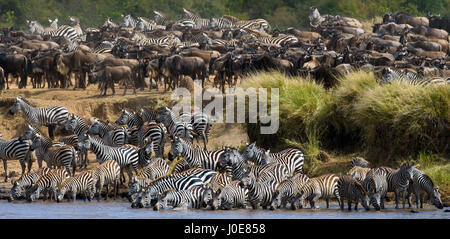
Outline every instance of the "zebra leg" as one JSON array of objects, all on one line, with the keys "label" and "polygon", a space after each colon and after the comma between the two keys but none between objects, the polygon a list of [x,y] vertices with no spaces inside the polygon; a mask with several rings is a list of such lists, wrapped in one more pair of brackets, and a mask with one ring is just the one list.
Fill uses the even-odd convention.
[{"label": "zebra leg", "polygon": [[53,134],[54,128],[54,124],[50,124],[46,127],[48,127],[48,131],[50,139],[54,140],[54,132]]},{"label": "zebra leg", "polygon": [[329,199],[327,197],[326,202],[326,207],[329,208]]},{"label": "zebra leg", "polygon": [[108,198],[109,190],[109,184],[106,184],[106,193],[105,200],[109,199]]},{"label": "zebra leg", "polygon": [[395,209],[398,209],[399,208],[398,203],[399,205],[399,197],[398,199],[399,190],[396,189],[394,193],[395,193],[395,200],[396,204]]},{"label": "zebra leg", "polygon": [[[348,210],[350,211],[353,209],[351,208],[352,200],[351,199],[348,199]],[[343,203],[342,202],[342,204],[343,204]]]},{"label": "zebra leg", "polygon": [[4,182],[7,182],[8,178],[7,164],[7,160],[5,159],[3,159],[3,162],[5,174],[5,178]]},{"label": "zebra leg", "polygon": [[420,196],[420,208],[423,209],[423,205],[425,193],[421,193]]},{"label": "zebra leg", "polygon": [[402,204],[404,210],[405,206],[405,202],[406,192],[404,189],[402,192],[402,202],[403,206]]}]

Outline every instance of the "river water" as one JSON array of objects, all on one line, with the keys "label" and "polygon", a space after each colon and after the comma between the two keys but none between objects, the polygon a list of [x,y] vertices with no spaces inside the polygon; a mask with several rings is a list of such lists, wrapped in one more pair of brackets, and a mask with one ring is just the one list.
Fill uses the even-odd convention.
[{"label": "river water", "polygon": [[64,202],[60,203],[39,201],[31,203],[20,201],[15,201],[10,203],[5,200],[0,200],[0,218],[3,219],[57,219],[61,218],[68,219],[79,219],[83,218],[100,219],[178,219],[450,219],[450,213],[428,205],[417,211],[420,213],[411,213],[409,209],[394,209],[394,205],[386,205],[386,209],[381,211],[367,211],[363,209],[348,211],[341,211],[336,204],[331,204],[329,209],[326,209],[324,204],[319,204],[321,209],[301,209],[294,211],[282,209],[273,211],[267,210],[257,210],[243,209],[227,211],[218,210],[214,211],[208,210],[166,210],[154,211],[151,209],[132,209],[130,203],[125,201],[91,202],[86,202],[80,201],[74,202]]}]

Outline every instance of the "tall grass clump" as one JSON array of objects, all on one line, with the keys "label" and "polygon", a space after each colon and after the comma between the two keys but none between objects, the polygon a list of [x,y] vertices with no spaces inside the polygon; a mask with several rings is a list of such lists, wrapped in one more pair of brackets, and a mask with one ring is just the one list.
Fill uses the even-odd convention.
[{"label": "tall grass clump", "polygon": [[[315,118],[320,111],[329,103],[331,97],[323,87],[311,81],[299,78],[292,77],[288,77],[279,72],[263,72],[251,76],[243,80],[242,87],[247,88],[251,87],[256,88],[279,88],[279,116],[280,122],[278,132],[274,135],[259,135],[259,125],[248,124],[249,133],[249,137],[256,139],[266,146],[275,146],[284,139],[292,139],[301,142],[305,141],[318,140],[316,134]],[[318,144],[318,141],[313,144]]]},{"label": "tall grass clump", "polygon": [[450,138],[450,86],[435,86],[421,87],[393,82],[392,84],[374,87],[366,92],[360,100],[356,102],[351,120],[361,129],[361,135],[365,145],[369,151],[381,156],[416,155],[421,151],[429,151],[435,153],[448,153]]}]

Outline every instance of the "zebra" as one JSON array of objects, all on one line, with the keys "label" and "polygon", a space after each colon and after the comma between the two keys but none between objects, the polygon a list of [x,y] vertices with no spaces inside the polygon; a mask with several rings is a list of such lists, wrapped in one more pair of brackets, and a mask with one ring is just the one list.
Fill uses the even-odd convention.
[{"label": "zebra", "polygon": [[210,25],[210,19],[206,19],[202,18],[197,14],[184,8],[183,9],[184,13],[183,18],[186,19],[190,20],[194,22],[195,22],[195,29],[208,29]]},{"label": "zebra", "polygon": [[415,86],[420,86],[425,87],[431,85],[444,85],[448,84],[448,80],[444,80],[443,78],[436,77],[426,78],[422,78],[420,77],[416,74],[410,71],[406,70],[405,69],[406,72],[404,73],[400,71],[388,67],[383,70],[383,74],[380,80],[379,79],[379,83],[384,84],[389,84],[395,81],[399,82],[401,84],[407,84]]},{"label": "zebra", "polygon": [[79,33],[76,28],[73,27],[68,25],[62,25],[57,29],[51,37],[54,38],[64,37],[65,38],[70,41],[75,41],[79,39],[80,39],[78,33],[79,35]]},{"label": "zebra", "polygon": [[275,208],[271,204],[275,195],[274,196],[274,192],[278,183],[274,180],[267,181],[261,182],[257,182],[257,179],[253,176],[247,176],[242,179],[240,185],[242,187],[248,189],[248,200],[251,205],[253,209],[257,209],[261,205],[264,210],[268,207],[272,210]]},{"label": "zebra", "polygon": [[16,181],[12,180],[11,182],[13,186],[12,185],[10,196],[8,199],[10,201],[17,199],[20,197],[24,197],[27,190],[35,184],[40,177],[41,176],[47,174],[50,170],[50,168],[44,167],[43,168],[39,168],[38,170],[31,171],[24,175]]},{"label": "zebra", "polygon": [[30,189],[26,192],[28,201],[34,201],[38,199],[41,191],[44,195],[44,200],[48,199],[47,198],[47,192],[49,192],[53,194],[56,202],[56,193],[59,186],[65,179],[69,178],[69,175],[65,169],[52,169],[51,171],[46,174],[42,175]]},{"label": "zebra", "polygon": [[299,192],[299,190],[303,185],[309,181],[309,177],[304,174],[299,173],[289,178],[285,179],[279,183],[275,189],[274,193],[274,197],[272,201],[272,205],[275,209],[282,208],[286,208],[287,203],[290,203],[291,207],[293,205],[295,197]]},{"label": "zebra", "polygon": [[[58,203],[62,201],[65,194],[67,193],[71,193],[72,201],[76,201],[76,193],[84,193],[84,202],[87,198],[90,202],[94,196],[95,188],[93,181],[93,171],[85,171],[75,176],[65,179],[60,185],[58,189],[56,194],[57,194],[56,198]],[[68,194],[67,198],[70,202],[70,194]]]},{"label": "zebra", "polygon": [[120,23],[120,26],[124,27],[135,28],[136,28],[137,22],[137,20],[135,19],[129,14],[125,16],[122,13],[121,15],[122,19]]},{"label": "zebra", "polygon": [[[176,191],[174,190],[170,190],[163,193],[160,197],[154,208],[156,210],[168,208],[170,206],[173,208],[177,208],[177,207],[193,209],[199,209],[205,206],[208,201],[212,200],[212,194],[207,190],[200,186],[196,186],[189,189]],[[147,205],[143,205],[144,207]]]},{"label": "zebra", "polygon": [[116,161],[112,160],[107,160],[102,163],[93,169],[93,184],[95,188],[95,193],[97,193],[97,200],[100,201],[101,192],[104,186],[106,186],[106,193],[105,198],[107,201],[109,190],[109,185],[112,185],[115,189],[114,195],[114,199],[116,199],[118,190],[118,186],[120,174],[120,165]]},{"label": "zebra", "polygon": [[103,53],[111,53],[113,48],[114,48],[114,43],[113,43],[109,41],[101,41],[92,51],[92,53],[102,54]]},{"label": "zebra", "polygon": [[69,24],[76,32],[78,37],[82,37],[84,35],[80,25],[80,19],[76,17],[72,16],[70,16],[69,19]]},{"label": "zebra", "polygon": [[156,202],[156,201],[162,193],[170,189],[179,190],[184,190],[189,189],[196,186],[204,186],[204,181],[195,175],[185,175],[181,176],[173,175],[167,175],[169,176],[162,177],[151,182],[147,188],[142,190],[138,196],[134,198],[132,205],[133,209],[134,208],[141,205],[140,200],[144,197],[146,197],[153,202],[151,203],[152,207]]},{"label": "zebra", "polygon": [[46,108],[39,108],[34,106],[26,100],[20,96],[16,98],[16,100],[13,105],[9,110],[10,115],[14,115],[17,111],[22,110],[26,117],[27,122],[33,126],[33,127],[37,127],[43,125],[47,126],[50,138],[54,140],[53,130],[56,125],[62,125],[68,118],[69,114],[68,110],[64,107],[60,106],[54,106]]},{"label": "zebra", "polygon": [[77,153],[77,158],[78,160],[77,165],[78,163],[80,170],[84,165],[85,169],[87,167],[87,163],[85,159],[86,159],[85,155],[82,154],[86,153],[87,155],[87,151],[83,149],[84,150],[82,153],[82,149],[78,148],[79,144],[78,136],[76,135],[68,135],[70,136],[60,137],[57,141],[63,144],[73,146]]},{"label": "zebra", "polygon": [[171,34],[163,36],[156,38],[149,38],[142,34],[137,32],[136,32],[131,36],[130,40],[135,42],[139,46],[144,46],[155,45],[155,44],[161,47],[167,47],[172,44],[176,43],[181,41],[175,36]]},{"label": "zebra", "polygon": [[152,20],[148,19],[144,17],[138,17],[139,20],[136,26],[136,30],[147,31],[155,30],[156,29],[160,29],[165,30],[166,27],[164,26],[158,25]]},{"label": "zebra", "polygon": [[189,120],[183,120],[183,116],[176,116],[174,112],[172,112],[169,108],[165,107],[159,112],[161,112],[158,118],[158,122],[160,122],[164,124],[164,125],[168,130],[172,136],[173,137],[177,136],[181,136],[187,139],[191,142],[192,142],[193,138],[193,127],[191,123],[189,122],[191,121],[189,116]]},{"label": "zebra", "polygon": [[264,32],[270,30],[270,25],[267,20],[263,19],[242,20],[241,20],[229,15],[224,15],[223,18],[228,19],[231,23],[232,21],[232,26],[234,29],[238,28],[243,29],[247,28],[251,29],[255,29],[261,32]]},{"label": "zebra", "polygon": [[49,27],[43,27],[39,22],[35,21],[31,21],[27,20],[28,28],[28,30],[27,31],[32,34],[38,34],[44,36],[53,36],[58,28],[57,25],[58,20],[56,17],[56,19],[52,21],[53,20],[49,19],[50,25]]},{"label": "zebra", "polygon": [[355,210],[358,210],[358,204],[360,199],[363,206],[367,211],[369,208],[368,206],[369,198],[365,189],[360,182],[349,175],[345,175],[340,177],[337,183],[338,191],[341,199],[340,206],[341,210],[344,210],[344,199],[348,199],[348,210],[351,210],[352,201],[355,201]]},{"label": "zebra", "polygon": [[439,192],[439,186],[435,186],[431,178],[422,171],[414,167],[413,168],[412,172],[413,174],[413,179],[410,181],[408,189],[408,196],[407,196],[409,207],[411,207],[411,201],[412,193],[416,194],[415,195],[416,203],[417,210],[419,207],[419,200],[420,202],[420,208],[423,208],[423,205],[425,193],[427,193],[432,204],[439,209],[443,209],[443,205],[441,200],[441,196]]},{"label": "zebra", "polygon": [[101,121],[97,119],[94,119],[93,123],[89,129],[88,128],[87,134],[97,135],[101,137],[105,143],[106,145],[113,146],[121,146],[127,143],[127,130],[122,127],[117,127],[113,125],[111,125],[106,122]]},{"label": "zebra", "polygon": [[[88,126],[84,119],[77,115],[73,114],[69,114],[68,120],[64,123],[64,128],[69,131],[73,132],[76,136],[77,137],[76,142],[74,140],[74,143],[78,143],[79,140],[84,140],[84,138],[87,133],[89,127]],[[78,149],[80,152],[80,161],[84,163],[80,163],[80,168],[81,168],[83,164],[86,169],[88,163],[89,163],[87,150],[83,150],[79,148]]]},{"label": "zebra", "polygon": [[387,174],[388,188],[388,192],[394,192],[395,194],[396,207],[394,208],[398,209],[400,207],[398,206],[399,200],[399,195],[401,192],[402,196],[403,208],[405,208],[405,205],[406,193],[408,189],[409,183],[413,178],[413,168],[414,162],[406,162],[401,165],[400,169],[397,170],[393,172]]},{"label": "zebra", "polygon": [[365,168],[358,166],[354,166],[348,171],[348,175],[350,175],[359,182],[361,183],[365,178],[367,174],[371,169],[369,168]]},{"label": "zebra", "polygon": [[[30,148],[34,150],[36,148],[36,154],[38,161],[39,167],[43,166],[42,165],[42,160],[46,161],[47,167],[51,168],[58,167],[64,167],[67,171],[69,175],[75,175],[76,169],[77,153],[75,149],[72,145],[63,145],[53,144],[51,140],[45,136],[40,133],[35,128],[32,140],[33,142]],[[72,173],[69,171],[72,165]]]},{"label": "zebra", "polygon": [[231,167],[231,171],[232,179],[235,180],[240,180],[248,174],[249,172],[245,171],[248,169],[245,161],[241,154],[240,154],[236,148],[233,148],[225,147],[224,150],[222,157],[219,157],[218,168],[220,169],[224,169],[227,167]]},{"label": "zebra", "polygon": [[176,157],[181,154],[190,167],[198,167],[200,168],[216,170],[219,159],[224,152],[223,149],[212,151],[208,151],[204,150],[198,146],[194,145],[187,140],[181,137],[174,136],[171,149],[174,157]]},{"label": "zebra", "polygon": [[297,38],[294,36],[289,35],[285,35],[283,36],[274,37],[270,36],[255,36],[255,40],[258,42],[260,42],[266,44],[274,45],[279,47],[283,47],[289,45],[289,44],[293,44],[298,42],[298,38]]},{"label": "zebra", "polygon": [[158,112],[147,108],[140,108],[139,113],[144,122],[147,122],[156,121],[156,120],[158,116]]},{"label": "zebra", "polygon": [[232,181],[232,178],[230,174],[226,172],[221,172],[223,173],[218,173],[213,176],[209,184],[205,186],[208,188],[211,188],[214,193],[216,193],[219,188],[222,188],[228,184]]},{"label": "zebra", "polygon": [[186,41],[182,43],[186,45],[184,46],[189,46],[193,44],[197,43],[201,46],[202,44],[211,45],[212,45],[212,40],[206,33],[202,32],[199,33],[189,38],[187,41]]},{"label": "zebra", "polygon": [[385,170],[378,168],[376,168],[369,171],[366,176],[362,184],[364,187],[369,197],[370,203],[374,206],[376,210],[384,209],[384,198],[388,190],[387,174]]},{"label": "zebra", "polygon": [[147,178],[152,180],[163,176],[167,175],[169,170],[169,166],[164,159],[160,158],[154,158],[156,159],[152,159],[150,163],[145,167],[139,170],[137,176]]},{"label": "zebra", "polygon": [[211,121],[211,119],[208,114],[201,112],[195,112],[191,117],[191,122],[190,122],[193,128],[193,135],[197,140],[197,144],[199,139],[197,138],[202,138],[204,144],[204,148],[206,151],[208,142],[208,138],[210,134],[210,130],[212,126]]},{"label": "zebra", "polygon": [[[191,168],[188,163],[185,159],[181,159],[175,162],[175,166],[173,168],[172,173],[179,173],[187,170]],[[171,155],[169,152],[169,156]],[[170,160],[170,157],[169,158]]]},{"label": "zebra", "polygon": [[214,196],[213,195],[212,209],[217,209],[215,208],[229,210],[232,208],[246,208],[248,201],[248,189],[244,188],[240,186],[240,181],[236,180],[229,183],[223,187],[218,189]]},{"label": "zebra", "polygon": [[292,148],[288,148],[281,151],[277,153],[270,153],[270,150],[266,151],[256,146],[256,142],[253,143],[247,145],[242,154],[243,157],[248,160],[251,159],[257,164],[261,165],[262,164],[267,164],[271,162],[277,162],[285,165],[288,169],[289,173],[291,176],[296,173],[303,173],[304,155],[300,150]]},{"label": "zebra", "polygon": [[116,29],[119,28],[119,24],[116,23],[112,21],[110,17],[107,17],[107,18],[102,26],[102,28],[112,29]]},{"label": "zebra", "polygon": [[299,202],[301,207],[306,207],[305,200],[308,200],[310,204],[310,207],[316,209],[320,207],[314,203],[320,198],[324,198],[326,201],[326,207],[329,208],[329,199],[334,195],[337,199],[340,206],[341,200],[338,190],[337,185],[339,178],[336,174],[327,174],[321,176],[309,179],[303,186],[299,191],[294,201],[293,209],[296,209],[297,205],[295,205],[295,202]]},{"label": "zebra", "polygon": [[154,22],[158,25],[162,25],[167,27],[168,26],[173,24],[173,20],[172,22],[165,14],[160,11],[153,11],[155,15],[154,18]]},{"label": "zebra", "polygon": [[130,181],[133,175],[130,166],[133,168],[136,174],[138,173],[138,169],[139,157],[138,153],[136,149],[130,145],[125,145],[118,147],[109,146],[104,144],[101,139],[96,137],[92,137],[88,135],[86,140],[81,143],[81,147],[92,150],[96,154],[97,160],[100,164],[108,160],[113,160],[117,162],[120,166],[121,170],[126,169]]},{"label": "zebra", "polygon": [[217,28],[222,29],[231,29],[233,26],[233,22],[229,19],[223,17],[219,18],[213,18],[215,17],[211,18],[209,24],[209,28],[213,29]]},{"label": "zebra", "polygon": [[32,144],[32,140],[22,140],[19,136],[8,140],[4,139],[0,139],[0,158],[2,159],[5,173],[5,178],[4,182],[8,182],[7,160],[17,159],[21,166],[22,172],[21,176],[23,176],[25,172],[25,167],[26,169],[25,162],[28,166],[28,172],[30,172],[32,165],[32,155],[30,151],[30,148]]},{"label": "zebra", "polygon": [[363,158],[361,157],[357,157],[353,158],[351,162],[351,166],[352,168],[356,166],[358,166],[364,168],[370,168],[370,163]]}]

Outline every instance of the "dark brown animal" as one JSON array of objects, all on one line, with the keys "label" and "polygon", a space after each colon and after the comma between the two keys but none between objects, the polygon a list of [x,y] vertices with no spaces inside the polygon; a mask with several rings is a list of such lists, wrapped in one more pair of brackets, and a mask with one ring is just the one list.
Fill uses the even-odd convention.
[{"label": "dark brown animal", "polygon": [[110,87],[113,95],[115,94],[114,83],[119,83],[119,84],[123,83],[125,87],[123,95],[125,95],[127,90],[128,86],[133,86],[133,93],[136,94],[136,88],[132,80],[132,71],[130,67],[126,66],[105,66],[104,68],[98,71],[89,73],[89,77],[94,79],[98,79],[100,85],[101,95],[105,96],[108,87]]}]

